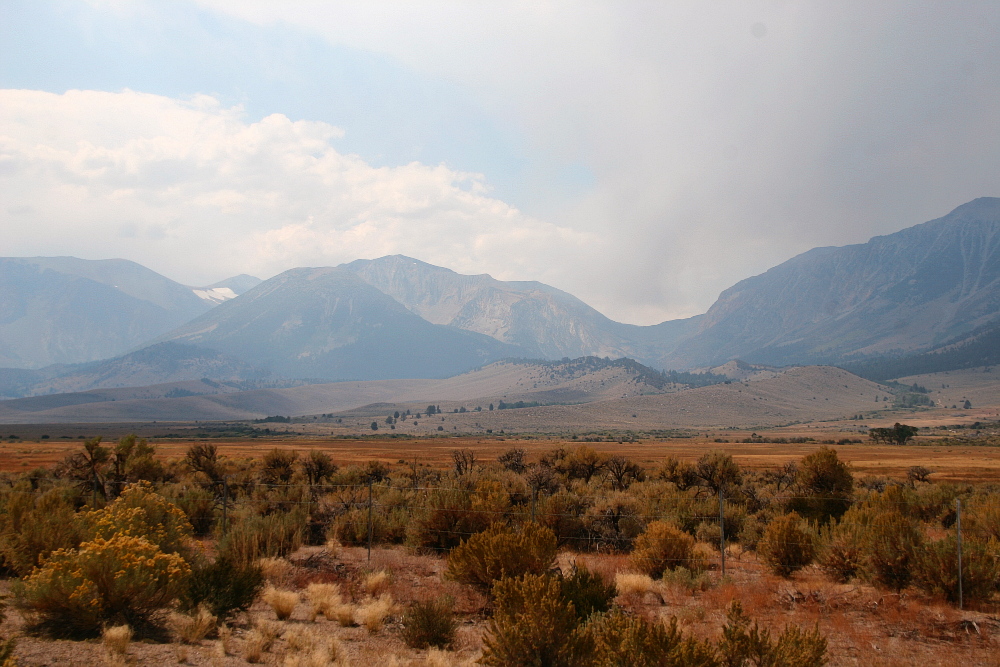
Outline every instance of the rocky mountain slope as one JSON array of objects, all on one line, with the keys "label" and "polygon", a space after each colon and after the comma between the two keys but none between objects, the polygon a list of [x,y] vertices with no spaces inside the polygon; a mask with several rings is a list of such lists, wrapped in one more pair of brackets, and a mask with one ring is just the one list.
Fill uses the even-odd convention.
[{"label": "rocky mountain slope", "polygon": [[0,258],[0,367],[33,368],[114,357],[178,326],[207,311],[212,306],[195,295],[190,289],[136,263],[118,259],[92,261],[68,257]]},{"label": "rocky mountain slope", "polygon": [[161,338],[156,342],[176,342],[214,350],[282,377],[340,380],[348,379],[445,378],[504,357],[525,356],[522,349],[477,333],[430,323],[349,271],[338,268],[303,268],[287,271],[224,303]]},{"label": "rocky mountain slope", "polygon": [[499,281],[488,275],[465,275],[400,255],[394,255],[372,260],[358,260],[343,266],[429,322],[476,332],[522,348],[530,357],[548,359],[587,356],[628,357],[644,361],[664,356],[684,335],[694,330],[699,318],[672,321],[651,327],[636,326],[613,321],[570,294],[536,281]]},{"label": "rocky mountain slope", "polygon": [[981,198],[959,207],[947,216],[857,245],[813,249],[723,292],[699,323],[698,331],[661,360],[664,365],[682,367],[720,363],[736,358],[766,364],[814,363],[856,357],[919,351],[1000,318],[1000,198]]}]

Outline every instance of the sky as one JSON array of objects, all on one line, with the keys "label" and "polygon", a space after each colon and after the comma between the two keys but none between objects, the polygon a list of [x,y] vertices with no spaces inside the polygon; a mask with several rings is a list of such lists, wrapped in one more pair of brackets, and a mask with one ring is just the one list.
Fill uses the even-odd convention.
[{"label": "sky", "polygon": [[705,312],[723,290],[813,247],[857,243],[941,216],[976,196],[1000,196],[1000,3],[723,1],[715,2],[476,2],[369,2],[221,0],[120,1],[0,0],[0,255],[131,259],[185,284],[205,285],[242,272],[267,278],[295,266],[319,266],[400,253],[465,273],[488,273],[500,279],[538,280],[568,291],[618,321],[646,324]]}]

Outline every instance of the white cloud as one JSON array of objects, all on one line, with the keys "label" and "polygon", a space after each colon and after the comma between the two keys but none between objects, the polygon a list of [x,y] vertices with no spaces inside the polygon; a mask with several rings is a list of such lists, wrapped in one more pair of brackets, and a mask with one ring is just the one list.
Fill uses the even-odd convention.
[{"label": "white cloud", "polygon": [[601,243],[595,234],[559,227],[530,217],[489,195],[483,176],[415,163],[396,167],[373,167],[357,156],[340,154],[331,144],[343,131],[325,123],[290,120],[278,114],[250,123],[238,108],[224,108],[210,96],[181,100],[134,92],[70,91],[61,95],[38,91],[0,90],[0,188],[5,206],[0,212],[0,226],[4,231],[4,255],[65,254],[95,258],[118,256],[136,260],[175,279],[204,284],[235,273],[250,272],[266,277],[295,266],[331,265],[355,259],[401,253],[466,272],[488,271],[501,278],[546,278],[546,267],[564,267]]}]

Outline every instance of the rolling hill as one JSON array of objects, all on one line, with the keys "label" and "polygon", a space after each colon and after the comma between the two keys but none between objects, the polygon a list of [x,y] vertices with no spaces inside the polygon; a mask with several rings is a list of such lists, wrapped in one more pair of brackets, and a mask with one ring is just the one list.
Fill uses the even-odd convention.
[{"label": "rolling hill", "polygon": [[581,403],[680,390],[684,386],[671,382],[671,378],[630,360],[610,360],[591,357],[557,362],[523,361],[500,361],[466,373],[440,380],[416,379],[342,382],[285,388],[236,391],[237,383],[219,383],[207,379],[143,387],[94,390],[0,401],[0,423],[36,422],[168,421],[253,419],[271,415],[306,415],[348,411],[376,403],[421,404],[421,408],[431,402],[488,408],[490,403],[525,401],[529,403]]}]

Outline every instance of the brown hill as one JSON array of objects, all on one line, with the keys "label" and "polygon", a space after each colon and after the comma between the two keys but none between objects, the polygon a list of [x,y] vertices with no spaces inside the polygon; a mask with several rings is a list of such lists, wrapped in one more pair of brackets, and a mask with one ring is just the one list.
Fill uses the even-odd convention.
[{"label": "brown hill", "polygon": [[[629,360],[606,360],[591,357],[560,362],[501,361],[474,371],[443,380],[392,380],[345,382],[309,385],[285,389],[267,389],[229,393],[184,389],[170,398],[162,386],[92,391],[17,399],[0,402],[0,423],[228,420],[254,419],[272,415],[306,415],[342,412],[374,403],[412,403],[422,408],[431,403],[468,403],[470,408],[500,402],[577,403],[614,399],[679,389],[663,382],[659,374]],[[184,391],[201,394],[176,396]],[[197,390],[199,382],[190,383]]]},{"label": "brown hill", "polygon": [[[761,428],[785,424],[842,418],[892,404],[881,401],[889,393],[887,388],[833,367],[801,367],[788,370],[779,376],[752,382],[723,384],[668,393],[595,401],[579,405],[545,406],[483,412],[450,413],[430,420],[426,418],[415,427],[409,421],[396,425],[404,433],[428,434],[443,426],[445,431],[470,432],[563,432],[605,430],[650,430],[684,428]],[[441,405],[447,414],[452,405]]]}]

